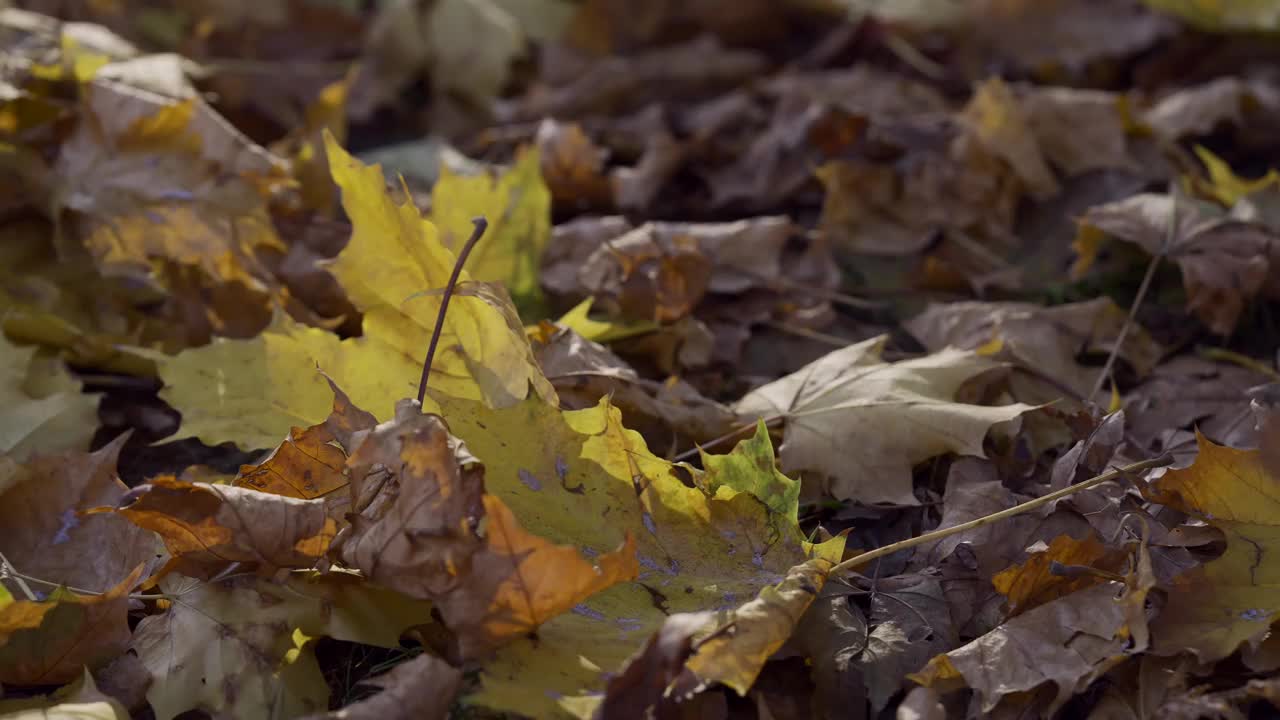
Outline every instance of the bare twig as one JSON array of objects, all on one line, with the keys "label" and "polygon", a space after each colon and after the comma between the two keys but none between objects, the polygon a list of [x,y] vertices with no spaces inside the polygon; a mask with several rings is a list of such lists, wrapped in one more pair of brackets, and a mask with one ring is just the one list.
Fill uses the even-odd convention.
[{"label": "bare twig", "polygon": [[1147,268],[1136,295],[1131,305],[1129,313],[1117,337],[1109,355],[1087,399],[1091,403],[1111,374],[1116,360],[1121,350],[1131,326],[1135,324],[1137,312],[1148,291],[1162,258],[1170,251],[1176,241],[1178,221],[1178,195],[1176,186],[1171,184],[1169,193],[1171,200],[1167,231],[1160,251],[1153,256]]},{"label": "bare twig", "polygon": [[[696,446],[674,457],[670,462],[680,462],[696,456],[699,452],[718,445],[757,427],[756,421],[738,427],[705,443]],[[776,415],[764,419],[766,427],[772,427],[784,419],[783,415]]]},{"label": "bare twig", "polygon": [[831,575],[900,551],[937,541],[949,536],[977,528],[1024,513],[1075,493],[1115,479],[1123,475],[1151,468],[1167,466],[1173,462],[1173,457],[1166,453],[1156,458],[1136,462],[1107,472],[1066,488],[983,517],[961,524],[927,533],[863,553],[837,564],[830,571]]},{"label": "bare twig", "polygon": [[420,406],[424,401],[426,390],[434,356],[443,327],[449,302],[455,290],[460,274],[471,251],[483,235],[487,227],[487,220],[481,216],[472,220],[474,227],[473,233],[460,251],[445,289],[423,367],[417,398]]},{"label": "bare twig", "polygon": [[34,602],[38,601],[38,598],[29,586],[25,582],[25,576],[18,572],[3,553],[0,553],[0,578],[11,577],[27,599]]}]

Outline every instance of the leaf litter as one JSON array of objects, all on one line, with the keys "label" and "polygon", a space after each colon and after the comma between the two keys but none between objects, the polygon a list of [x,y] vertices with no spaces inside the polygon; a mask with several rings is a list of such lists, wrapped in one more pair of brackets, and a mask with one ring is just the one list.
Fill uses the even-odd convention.
[{"label": "leaf litter", "polygon": [[1268,121],[1280,103],[1271,43],[1280,5],[1169,0],[624,4],[610,0],[311,2],[263,5],[118,1],[0,9],[0,175],[6,183],[0,244],[0,387],[0,713],[6,716],[485,717],[1239,717],[1278,706],[1274,592],[1277,491],[1277,161]]}]

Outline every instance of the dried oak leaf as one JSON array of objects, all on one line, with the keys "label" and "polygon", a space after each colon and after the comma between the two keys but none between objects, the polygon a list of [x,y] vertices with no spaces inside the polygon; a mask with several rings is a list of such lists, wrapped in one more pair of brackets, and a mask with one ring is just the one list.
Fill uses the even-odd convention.
[{"label": "dried oak leaf", "polygon": [[399,635],[408,627],[429,621],[430,605],[373,585],[349,572],[320,575],[294,573],[281,582],[243,576],[209,583],[171,574],[160,581],[161,590],[177,598],[165,613],[146,617],[137,626],[131,645],[153,679],[146,695],[159,720],[168,720],[193,708],[224,717],[293,717],[326,709],[329,692],[314,653],[315,639],[321,636],[386,648],[399,647]]},{"label": "dried oak leaf", "polygon": [[507,506],[497,497],[484,494],[483,468],[457,445],[439,416],[421,414],[415,402],[405,401],[398,406],[396,418],[373,429],[347,460],[353,476],[352,495],[358,499],[373,472],[392,472],[365,511],[351,518],[351,531],[336,550],[342,560],[372,580],[415,597],[432,600],[458,643],[452,650],[461,660],[481,657],[508,640],[536,631],[543,623],[603,589],[636,576],[639,570],[631,536],[616,551],[601,553],[590,562],[572,545],[557,545],[523,529]]},{"label": "dried oak leaf", "polygon": [[[455,263],[454,255],[443,245],[436,228],[411,204],[393,202],[379,168],[364,166],[327,137],[326,148],[334,178],[343,191],[343,205],[353,224],[353,237],[329,267],[363,316],[363,336],[342,340],[327,331],[302,326],[283,318],[254,340],[222,341],[157,360],[166,385],[162,396],[184,415],[179,437],[199,437],[212,444],[230,440],[244,447],[274,447],[291,426],[322,423],[331,411],[325,378],[313,370],[318,365],[351,396],[352,402],[381,418],[391,417],[396,400],[414,394],[441,299],[437,291],[443,289]],[[433,367],[432,386],[448,394],[505,406],[528,396],[531,386],[553,403],[556,394],[534,363],[531,349],[509,300],[496,298],[493,293],[459,293],[450,304]]]},{"label": "dried oak leaf", "polygon": [[0,682],[15,685],[44,685],[68,682],[80,676],[85,666],[98,667],[118,657],[128,646],[130,634],[128,619],[128,594],[143,576],[143,566],[139,565],[116,585],[100,595],[79,595],[60,587],[44,600],[14,600],[6,590],[0,589]]},{"label": "dried oak leaf", "polygon": [[239,563],[247,570],[269,575],[283,568],[308,568],[325,555],[337,529],[322,500],[304,500],[237,487],[181,481],[172,476],[159,476],[130,490],[114,511],[138,526],[159,534],[172,557],[163,572],[176,571],[193,577],[208,579],[224,571],[233,563]]},{"label": "dried oak leaf", "polygon": [[1179,266],[1187,294],[1187,309],[1195,314],[1215,333],[1226,335],[1234,328],[1246,302],[1259,293],[1266,284],[1271,265],[1271,247],[1276,241],[1275,232],[1260,223],[1234,218],[1201,204],[1179,201],[1177,229],[1169,228],[1175,201],[1171,195],[1140,194],[1125,199],[1091,208],[1081,219],[1076,245],[1080,255],[1075,273],[1079,273],[1088,267],[1102,238],[1107,235],[1136,244],[1150,254],[1167,256]]},{"label": "dried oak leaf", "polygon": [[129,490],[116,476],[117,459],[126,438],[122,437],[93,453],[68,451],[60,454],[38,455],[21,464],[0,456],[0,525],[6,529],[0,537],[0,550],[18,571],[83,592],[106,592],[117,585],[137,567],[154,559],[158,547],[154,534],[112,514],[82,514],[101,505],[115,505]]},{"label": "dried oak leaf", "polygon": [[[704,457],[705,472],[692,470],[694,488],[681,479],[687,471],[651,454],[638,434],[621,426],[620,413],[605,400],[593,408],[565,412],[532,399],[514,407],[488,410],[473,402],[439,397],[451,428],[486,465],[485,485],[511,508],[524,527],[556,543],[574,543],[593,558],[633,537],[641,572],[636,582],[613,585],[539,627],[536,639],[519,638],[502,647],[486,666],[482,688],[470,700],[488,707],[542,717],[590,714],[599,703],[607,680],[674,614],[718,610],[727,612],[751,601],[752,611],[735,615],[742,642],[752,646],[724,665],[725,679],[745,686],[766,658],[760,654],[784,640],[793,622],[772,612],[798,619],[808,592],[800,589],[801,580],[817,590],[823,578],[819,561],[838,562],[843,546],[843,537],[816,546],[806,543],[797,523],[796,483],[777,472],[767,432],[740,443],[724,460]],[[712,667],[707,677],[690,681],[695,688],[720,677]],[[536,442],[530,440],[529,427],[538,427]],[[736,652],[730,643],[722,651]]]},{"label": "dried oak leaf", "polygon": [[5,408],[4,418],[0,422],[0,451],[13,461],[20,461],[35,452],[50,453],[65,450],[85,450],[98,424],[95,396],[81,393],[82,384],[69,374],[58,359],[37,355],[38,347],[24,347],[13,344],[0,332],[0,405]]},{"label": "dried oak leaf", "polygon": [[982,441],[991,425],[1017,417],[1034,406],[1019,404],[991,407],[955,402],[955,394],[965,382],[1002,365],[971,352],[949,349],[917,359],[886,363],[879,356],[888,336],[880,336],[828,354],[792,374],[750,392],[733,407],[740,415],[784,419],[785,427],[780,456],[784,472],[816,470],[825,477],[826,488],[836,497],[866,503],[917,504],[911,485],[912,465],[945,452],[983,456]]},{"label": "dried oak leaf", "polygon": [[1197,517],[1225,533],[1228,547],[1222,556],[1177,577],[1168,591],[1168,602],[1151,626],[1155,651],[1165,655],[1189,650],[1205,663],[1230,655],[1245,642],[1258,642],[1280,614],[1275,588],[1280,582],[1280,566],[1270,553],[1280,541],[1280,528],[1276,520],[1280,507],[1280,481],[1265,470],[1257,450],[1239,450],[1215,444],[1197,433],[1198,456],[1191,467],[1169,470],[1152,484],[1146,494],[1149,499]]},{"label": "dried oak leaf", "polygon": [[[962,302],[931,305],[922,313],[906,323],[905,328],[932,352],[952,346],[996,357],[1009,356],[1018,367],[1052,383],[1064,385],[1077,398],[1086,398],[1093,389],[1101,368],[1082,366],[1075,358],[1086,352],[1102,354],[1110,352],[1126,323],[1127,313],[1110,299],[1103,297],[1089,301],[1048,307],[1027,303],[1000,303]],[[1159,359],[1162,349],[1140,326],[1131,326],[1119,356],[1130,364],[1140,377],[1149,373]]]}]

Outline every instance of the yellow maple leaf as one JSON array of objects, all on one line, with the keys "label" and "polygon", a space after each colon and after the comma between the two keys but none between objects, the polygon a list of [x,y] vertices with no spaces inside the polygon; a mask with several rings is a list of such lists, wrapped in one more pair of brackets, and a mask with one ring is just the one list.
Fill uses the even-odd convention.
[{"label": "yellow maple leaf", "polygon": [[[411,204],[392,200],[379,167],[361,164],[326,134],[326,152],[354,231],[351,240],[329,268],[363,314],[363,336],[341,340],[327,331],[306,327],[282,317],[258,337],[245,341],[221,339],[172,357],[155,356],[166,385],[162,396],[185,416],[179,437],[199,437],[212,444],[229,440],[245,447],[274,447],[291,427],[320,424],[332,408],[326,382],[316,369],[321,368],[350,395],[352,402],[383,419],[393,416],[396,401],[414,395],[445,286],[455,262],[454,254],[441,244],[436,228]],[[474,283],[451,299],[431,377],[431,387],[445,394],[503,407],[527,397],[531,384],[542,398],[555,403],[555,392],[536,365],[527,339],[509,300],[492,288]],[[470,283],[470,275],[464,270],[460,281]]]},{"label": "yellow maple leaf", "polygon": [[[704,456],[705,472],[675,465],[651,454],[639,434],[622,426],[620,412],[606,400],[591,408],[566,412],[531,399],[509,408],[489,409],[468,401],[437,397],[450,428],[485,465],[485,488],[508,506],[525,529],[552,542],[575,545],[594,558],[633,538],[640,567],[639,582],[613,585],[541,625],[535,641],[519,639],[502,647],[486,668],[484,686],[471,700],[484,706],[541,717],[592,716],[608,675],[619,671],[672,614],[720,610],[706,622],[706,633],[736,622],[736,636],[708,644],[705,657],[691,657],[687,668],[701,681],[726,683],[744,693],[773,649],[781,645],[843,551],[843,536],[816,546],[806,543],[797,523],[799,484],[776,471],[772,443],[763,429],[725,456]],[[694,488],[680,480],[685,471],[694,473]]]},{"label": "yellow maple leaf", "polygon": [[432,220],[439,229],[441,240],[452,252],[458,252],[471,234],[473,217],[483,216],[490,222],[484,237],[473,251],[467,265],[471,277],[481,281],[504,283],[519,307],[527,313],[534,310],[541,297],[539,274],[542,253],[550,238],[551,195],[542,177],[538,151],[532,150],[521,153],[511,168],[494,177],[484,173],[473,175],[459,174],[443,164],[439,179],[432,188]]}]

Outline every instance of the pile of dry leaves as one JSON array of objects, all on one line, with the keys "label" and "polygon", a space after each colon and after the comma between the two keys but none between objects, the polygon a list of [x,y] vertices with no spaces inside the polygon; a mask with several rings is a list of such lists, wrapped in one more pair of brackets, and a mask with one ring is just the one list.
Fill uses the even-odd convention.
[{"label": "pile of dry leaves", "polygon": [[280,3],[28,0],[0,10],[0,692],[2,717],[683,718],[1246,718],[1280,709],[1280,426],[1270,420],[1280,400],[1280,134],[1280,3],[1173,0],[660,0],[292,0]]}]

